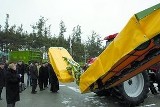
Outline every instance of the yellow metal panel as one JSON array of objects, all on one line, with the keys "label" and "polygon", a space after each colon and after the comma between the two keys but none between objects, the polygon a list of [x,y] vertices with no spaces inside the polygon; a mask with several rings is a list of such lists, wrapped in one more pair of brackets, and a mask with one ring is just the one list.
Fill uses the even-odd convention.
[{"label": "yellow metal panel", "polygon": [[61,82],[65,83],[74,81],[74,78],[70,75],[66,69],[67,65],[68,64],[64,61],[63,57],[65,57],[69,59],[72,59],[71,55],[69,54],[67,50],[61,47],[53,47],[49,48],[49,53],[48,51],[49,57],[49,59],[51,64],[54,69],[55,72],[57,76],[60,81]]},{"label": "yellow metal panel", "polygon": [[141,20],[140,21],[141,27],[142,25],[143,31],[147,34],[145,35],[149,38],[154,38],[152,37],[160,33],[160,9],[159,9],[155,11],[151,14]]}]

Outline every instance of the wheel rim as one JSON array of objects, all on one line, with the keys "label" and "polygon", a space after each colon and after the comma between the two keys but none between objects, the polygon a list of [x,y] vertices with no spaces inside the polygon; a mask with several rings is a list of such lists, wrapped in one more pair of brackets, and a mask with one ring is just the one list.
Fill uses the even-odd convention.
[{"label": "wheel rim", "polygon": [[136,97],[140,95],[143,90],[144,84],[144,79],[142,73],[141,73],[137,75],[128,80],[123,83],[124,89],[124,90],[129,97]]}]

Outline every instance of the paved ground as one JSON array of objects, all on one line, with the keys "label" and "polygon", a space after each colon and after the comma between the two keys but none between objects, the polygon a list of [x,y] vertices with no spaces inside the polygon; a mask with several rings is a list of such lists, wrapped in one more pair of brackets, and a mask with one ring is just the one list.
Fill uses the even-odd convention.
[{"label": "paved ground", "polygon": [[[37,89],[38,93],[36,94],[32,94],[30,93],[31,89],[31,87],[29,87],[24,91],[20,94],[21,98],[21,101],[17,102],[16,107],[108,107],[108,105],[113,105],[111,104],[106,102],[110,102],[104,97],[99,97],[97,96],[93,93],[84,94],[80,94],[79,90],[78,89],[74,87],[74,83],[72,84],[68,84],[66,85],[62,84],[60,85],[60,89],[58,93],[51,93],[49,90],[49,88],[43,91],[39,91],[39,89]],[[5,93],[5,89],[4,88],[3,93],[2,97],[3,99],[4,100],[0,101],[0,107],[6,107]],[[111,106],[113,107],[115,106]]]},{"label": "paved ground", "polygon": [[[95,93],[80,94],[80,92],[78,88],[75,83],[71,83],[69,84],[60,84],[60,89],[58,93],[51,93],[47,87],[47,89],[43,91],[39,91],[39,88],[37,88],[38,93],[36,94],[31,94],[31,87],[27,87],[27,89],[20,94],[22,100],[16,103],[16,107],[124,107],[124,106],[119,104],[115,99],[108,97],[99,97],[94,94]],[[149,96],[145,101],[144,103],[139,106],[140,107],[160,107],[160,95],[157,95],[155,96],[151,94],[149,94]],[[5,93],[5,89],[4,88],[2,96],[3,99],[4,100],[0,101],[0,107],[6,107]]]}]

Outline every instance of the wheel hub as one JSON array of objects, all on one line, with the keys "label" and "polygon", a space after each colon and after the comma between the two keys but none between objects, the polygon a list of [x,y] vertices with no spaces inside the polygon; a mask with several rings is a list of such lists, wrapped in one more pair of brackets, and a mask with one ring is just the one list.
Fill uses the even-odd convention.
[{"label": "wheel hub", "polygon": [[131,85],[132,85],[132,80],[130,80],[132,79],[128,80],[128,84]]},{"label": "wheel hub", "polygon": [[144,79],[142,74],[141,73],[137,75],[128,80],[123,83],[124,89],[124,90],[128,96],[132,97],[136,97],[140,95],[143,90],[144,84]]}]

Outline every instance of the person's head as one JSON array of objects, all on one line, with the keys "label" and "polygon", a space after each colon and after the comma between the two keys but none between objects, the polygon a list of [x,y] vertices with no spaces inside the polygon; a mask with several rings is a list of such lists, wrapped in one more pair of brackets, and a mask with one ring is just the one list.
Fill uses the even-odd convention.
[{"label": "person's head", "polygon": [[28,65],[30,65],[32,62],[33,61],[28,61]]},{"label": "person's head", "polygon": [[46,67],[48,64],[48,62],[45,62]]},{"label": "person's head", "polygon": [[32,61],[31,63],[28,63],[29,66],[33,65]]},{"label": "person's head", "polygon": [[38,62],[36,61],[34,61],[34,65],[38,66]]},{"label": "person's head", "polygon": [[22,65],[22,61],[18,61],[18,64],[21,65]]},{"label": "person's head", "polygon": [[16,70],[16,64],[14,62],[10,62],[12,63],[9,63],[8,68],[11,69]]},{"label": "person's head", "polygon": [[37,67],[39,65],[37,61],[35,64]]},{"label": "person's head", "polygon": [[8,64],[10,62],[7,60],[6,59],[5,64]]},{"label": "person's head", "polygon": [[46,65],[47,64],[43,62],[42,65],[43,66],[45,67]]},{"label": "person's head", "polygon": [[0,62],[0,68],[3,69],[4,67],[4,63],[2,62]]},{"label": "person's head", "polygon": [[33,64],[33,61],[29,61],[28,64],[30,66],[34,65]]}]

